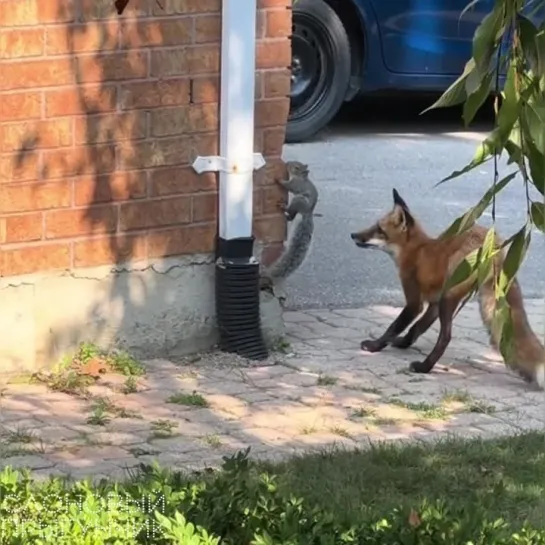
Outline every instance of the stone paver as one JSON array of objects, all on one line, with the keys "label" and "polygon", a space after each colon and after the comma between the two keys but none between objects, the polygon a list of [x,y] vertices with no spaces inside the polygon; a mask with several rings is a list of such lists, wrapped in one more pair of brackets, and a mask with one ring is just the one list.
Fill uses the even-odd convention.
[{"label": "stone paver", "polygon": [[[359,351],[360,340],[379,335],[400,310],[385,306],[350,309],[285,312],[289,353],[275,355],[270,365],[234,363],[230,356],[204,355],[179,362],[156,360],[145,362],[147,373],[137,381],[136,392],[123,393],[124,376],[105,376],[89,389],[90,398],[50,390],[43,384],[5,382],[0,399],[0,466],[30,467],[37,477],[66,474],[79,478],[90,476],[119,478],[139,463],[157,462],[177,469],[196,470],[220,464],[223,456],[251,446],[255,457],[274,459],[331,446],[363,447],[378,441],[401,440],[429,441],[449,435],[487,437],[545,428],[545,393],[534,390],[505,368],[498,354],[488,346],[475,303],[468,304],[457,317],[450,348],[429,376],[408,373],[408,362],[422,358],[432,347],[438,331],[436,325],[410,349],[405,351],[389,348],[375,355]],[[530,319],[537,333],[543,337],[545,302],[532,300],[527,303]],[[98,397],[107,398],[106,413],[97,416],[91,407]],[[187,404],[171,402],[181,393],[196,394]]]}]

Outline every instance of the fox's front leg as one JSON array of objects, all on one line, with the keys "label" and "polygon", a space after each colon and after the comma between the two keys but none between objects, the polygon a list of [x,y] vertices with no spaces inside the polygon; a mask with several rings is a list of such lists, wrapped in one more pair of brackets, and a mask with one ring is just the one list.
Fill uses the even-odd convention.
[{"label": "fox's front leg", "polygon": [[415,302],[408,302],[399,315],[384,333],[384,334],[377,339],[371,340],[365,340],[361,342],[361,349],[368,352],[377,352],[382,350],[407,328],[410,323],[418,316],[422,310],[422,305],[420,301]]},{"label": "fox's front leg", "polygon": [[418,373],[429,373],[433,368],[437,362],[443,355],[450,342],[452,329],[453,317],[455,311],[459,303],[458,299],[453,300],[445,299],[440,301],[439,308],[440,332],[436,343],[433,349],[423,361],[416,361],[411,363],[409,367],[411,371]]},{"label": "fox's front leg", "polygon": [[422,317],[411,327],[406,335],[397,337],[391,343],[393,347],[404,349],[408,348],[413,345],[416,340],[430,328],[437,319],[439,314],[439,307],[438,303],[430,303]]}]

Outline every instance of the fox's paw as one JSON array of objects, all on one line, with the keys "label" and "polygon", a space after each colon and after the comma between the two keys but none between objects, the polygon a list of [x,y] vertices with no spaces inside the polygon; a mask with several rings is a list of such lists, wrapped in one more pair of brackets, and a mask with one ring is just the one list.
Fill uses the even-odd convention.
[{"label": "fox's paw", "polygon": [[410,347],[412,343],[411,339],[407,336],[398,336],[392,341],[391,345],[396,348],[401,349],[405,349]]},{"label": "fox's paw", "polygon": [[361,342],[360,346],[361,350],[368,352],[372,352],[371,353],[380,351],[386,346],[385,343],[384,343],[379,340],[365,340]]},{"label": "fox's paw", "polygon": [[410,363],[409,367],[410,371],[414,372],[415,373],[425,373],[425,374],[430,372],[431,368],[424,360],[424,362],[420,361],[415,361]]}]

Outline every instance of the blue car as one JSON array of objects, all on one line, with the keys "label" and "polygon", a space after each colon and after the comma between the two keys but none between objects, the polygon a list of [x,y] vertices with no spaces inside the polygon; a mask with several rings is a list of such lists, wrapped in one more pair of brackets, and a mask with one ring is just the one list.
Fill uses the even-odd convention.
[{"label": "blue car", "polygon": [[293,6],[291,105],[288,122],[286,142],[298,142],[307,140],[331,121],[343,103],[363,94],[392,91],[443,92],[462,72],[472,53],[472,40],[477,26],[494,5],[494,0],[481,0],[464,12],[470,0],[295,0]]}]

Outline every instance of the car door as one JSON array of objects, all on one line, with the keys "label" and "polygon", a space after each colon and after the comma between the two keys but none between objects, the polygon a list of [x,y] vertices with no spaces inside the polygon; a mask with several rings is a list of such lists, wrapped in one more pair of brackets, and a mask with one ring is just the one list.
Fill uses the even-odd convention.
[{"label": "car door", "polygon": [[462,72],[465,64],[471,56],[472,41],[475,30],[485,15],[493,9],[493,0],[480,0],[461,15],[470,0],[373,0],[373,7],[377,17],[385,66],[391,72],[403,74],[458,75]]}]

